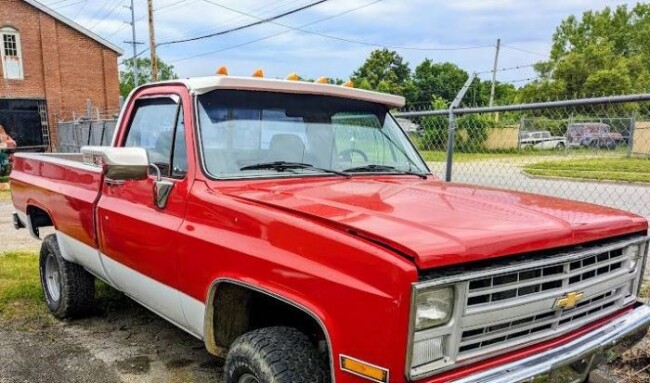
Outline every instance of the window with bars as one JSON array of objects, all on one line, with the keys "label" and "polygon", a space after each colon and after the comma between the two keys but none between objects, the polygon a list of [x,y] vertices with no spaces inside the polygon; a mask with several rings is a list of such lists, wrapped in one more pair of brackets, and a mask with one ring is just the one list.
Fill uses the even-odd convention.
[{"label": "window with bars", "polygon": [[4,52],[5,56],[9,57],[13,57],[18,56],[18,49],[16,39],[16,35],[12,34],[3,34],[3,38]]},{"label": "window with bars", "polygon": [[9,79],[18,80],[23,79],[23,69],[20,36],[17,30],[9,27],[0,28],[0,41],[3,43],[0,47],[0,55],[2,62],[2,72],[5,79]]}]

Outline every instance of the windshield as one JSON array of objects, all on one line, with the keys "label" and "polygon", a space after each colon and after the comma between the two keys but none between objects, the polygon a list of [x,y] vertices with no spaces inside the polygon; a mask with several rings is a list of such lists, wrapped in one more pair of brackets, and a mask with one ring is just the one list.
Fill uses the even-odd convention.
[{"label": "windshield", "polygon": [[[357,173],[396,173],[405,172],[428,173],[428,170],[405,135],[384,106],[367,102],[326,96],[230,90],[215,90],[198,97],[199,126],[201,151],[205,169],[211,175],[217,178],[236,178],[288,176],[311,174],[327,174],[321,170],[346,171],[351,174]],[[295,166],[255,166],[277,162],[308,164],[314,167]],[[370,165],[381,165],[381,167],[362,168]]]}]

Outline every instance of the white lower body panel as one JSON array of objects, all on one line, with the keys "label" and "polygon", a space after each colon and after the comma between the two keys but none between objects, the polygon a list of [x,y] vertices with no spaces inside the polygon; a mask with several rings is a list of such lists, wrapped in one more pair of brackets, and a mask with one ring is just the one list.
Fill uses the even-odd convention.
[{"label": "white lower body panel", "polygon": [[81,265],[94,275],[126,294],[150,310],[199,339],[203,339],[203,330],[205,310],[205,304],[182,292],[145,275],[122,264],[102,254],[99,250],[85,244],[63,233],[56,231],[57,238],[62,255],[65,260]]}]

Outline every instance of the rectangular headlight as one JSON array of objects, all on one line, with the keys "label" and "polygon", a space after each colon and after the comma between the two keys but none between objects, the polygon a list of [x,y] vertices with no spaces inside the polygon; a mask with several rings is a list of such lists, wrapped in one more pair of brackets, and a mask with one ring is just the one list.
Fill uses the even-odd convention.
[{"label": "rectangular headlight", "polygon": [[453,308],[454,290],[451,286],[429,290],[417,291],[415,299],[415,331],[427,329],[447,323],[450,319]]}]

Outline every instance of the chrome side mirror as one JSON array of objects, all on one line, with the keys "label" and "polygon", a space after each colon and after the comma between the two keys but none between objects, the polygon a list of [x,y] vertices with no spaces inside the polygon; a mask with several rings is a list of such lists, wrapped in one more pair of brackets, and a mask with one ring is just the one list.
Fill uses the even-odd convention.
[{"label": "chrome side mirror", "polygon": [[161,172],[158,166],[152,163],[153,164],[148,165],[156,171],[156,180],[154,183],[154,203],[158,208],[163,209],[166,207],[169,196],[172,190],[174,185],[171,181],[162,179]]},{"label": "chrome side mirror", "polygon": [[149,165],[148,154],[144,148],[132,147],[112,147],[86,146],[81,148],[81,152],[83,156],[83,162],[88,165],[101,167],[106,179],[112,181],[145,180],[148,176]]}]

